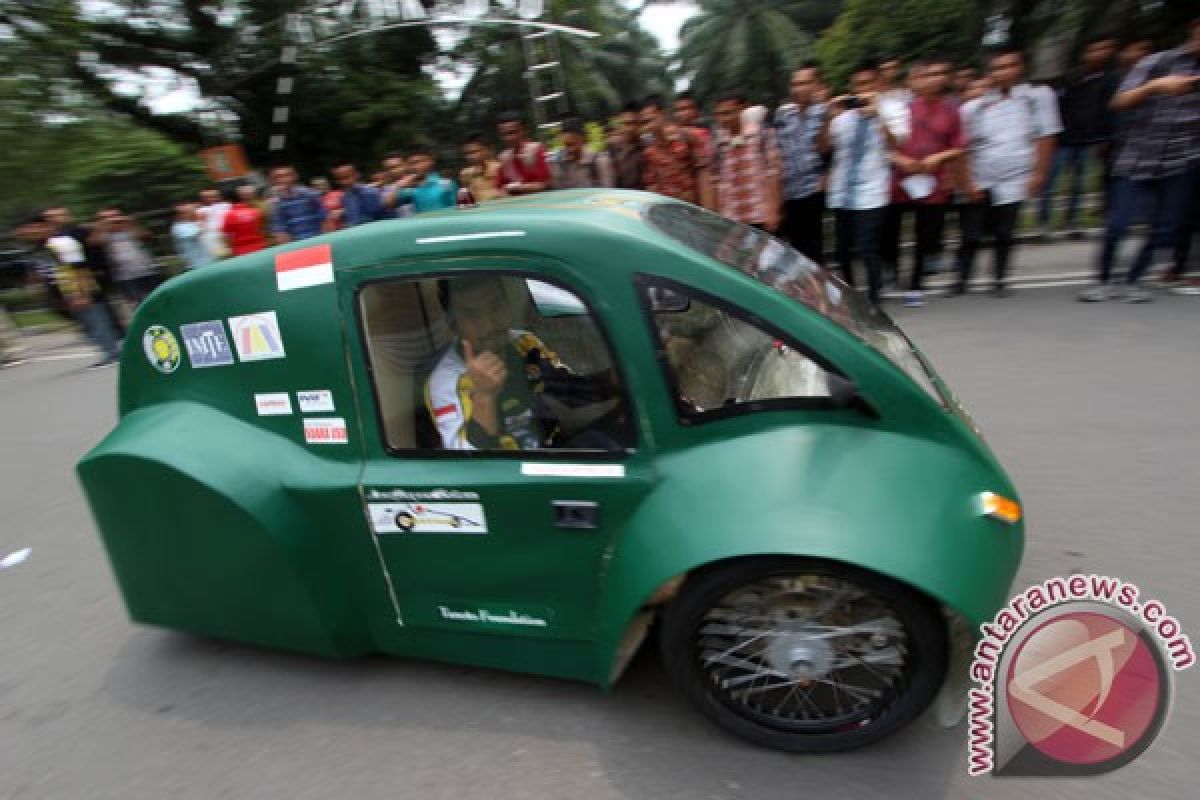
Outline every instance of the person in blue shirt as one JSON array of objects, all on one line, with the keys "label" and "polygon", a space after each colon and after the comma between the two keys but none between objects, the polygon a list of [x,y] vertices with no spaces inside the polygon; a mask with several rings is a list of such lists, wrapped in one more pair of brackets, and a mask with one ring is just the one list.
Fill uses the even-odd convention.
[{"label": "person in blue shirt", "polygon": [[319,192],[299,184],[296,170],[289,165],[278,165],[270,171],[272,190],[271,231],[277,244],[309,238],[320,234],[325,215]]},{"label": "person in blue shirt", "polygon": [[412,186],[396,189],[393,205],[412,204],[415,213],[421,213],[456,207],[458,185],[454,180],[442,178],[435,170],[435,160],[431,153],[418,149],[409,156],[408,165],[413,174]]},{"label": "person in blue shirt", "polygon": [[353,164],[343,163],[334,167],[332,174],[336,184],[342,192],[340,222],[342,227],[350,227],[371,222],[385,218],[387,214],[379,190],[374,187],[360,182],[358,170]]}]

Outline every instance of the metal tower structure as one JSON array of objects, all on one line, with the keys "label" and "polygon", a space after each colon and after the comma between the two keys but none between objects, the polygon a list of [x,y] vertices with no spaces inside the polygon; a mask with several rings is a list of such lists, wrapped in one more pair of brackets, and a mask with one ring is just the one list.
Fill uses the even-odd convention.
[{"label": "metal tower structure", "polygon": [[526,78],[529,89],[535,126],[539,133],[557,129],[568,109],[565,74],[562,64],[556,32],[548,30],[538,30],[523,34],[522,39],[526,68]]}]

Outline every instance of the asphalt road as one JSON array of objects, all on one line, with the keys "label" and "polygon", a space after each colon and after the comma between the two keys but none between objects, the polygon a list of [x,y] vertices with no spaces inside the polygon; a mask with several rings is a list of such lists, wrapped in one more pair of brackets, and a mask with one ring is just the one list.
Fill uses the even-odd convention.
[{"label": "asphalt road", "polygon": [[[1194,796],[1200,731],[1200,669],[1177,675],[1175,705],[1166,731],[1142,758],[1107,777],[1073,780],[999,780],[966,776],[965,728],[942,730],[928,717],[871,750],[831,757],[795,757],[752,748],[713,729],[676,698],[654,652],[644,652],[612,693],[550,680],[379,657],[340,663],[269,652],[132,626],[128,621],[72,472],[74,463],[114,422],[114,371],[83,372],[84,360],[67,357],[0,373],[0,556],[30,546],[29,559],[0,573],[0,798],[532,798],[837,798],[894,797],[1101,798]],[[1077,304],[1067,289],[1048,289],[1001,301],[981,296],[943,300],[896,316],[928,353],[978,420],[1020,489],[1027,509],[1029,542],[1019,586],[1079,569],[1124,577],[1160,599],[1200,642],[1200,553],[1196,520],[1200,461],[1200,301],[1170,296],[1145,306]]]}]

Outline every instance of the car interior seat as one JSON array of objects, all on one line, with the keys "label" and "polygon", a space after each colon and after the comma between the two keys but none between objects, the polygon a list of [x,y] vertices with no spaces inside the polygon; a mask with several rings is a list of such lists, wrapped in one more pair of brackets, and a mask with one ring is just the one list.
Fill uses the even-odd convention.
[{"label": "car interior seat", "polygon": [[450,326],[438,298],[436,281],[408,281],[372,285],[363,290],[361,302],[371,360],[388,446],[394,449],[437,447],[437,436],[424,404],[424,384],[437,359],[452,341]]}]

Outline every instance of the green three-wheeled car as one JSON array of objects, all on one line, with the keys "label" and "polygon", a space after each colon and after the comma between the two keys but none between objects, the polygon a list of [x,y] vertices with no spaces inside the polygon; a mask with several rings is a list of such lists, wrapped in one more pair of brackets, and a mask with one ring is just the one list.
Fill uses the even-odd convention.
[{"label": "green three-wheeled car", "polygon": [[382,652],[613,684],[650,629],[655,631],[668,672],[704,713],[743,738],[792,751],[828,751],[864,745],[901,727],[931,703],[978,625],[1003,604],[1023,550],[1021,511],[1013,487],[966,413],[898,327],[833,276],[769,235],[655,194],[581,191],[556,193],[369,225],[229,260],[170,280],[138,309],[121,362],[118,427],[82,460],[78,470],[130,613],[136,622],[329,656]]}]

